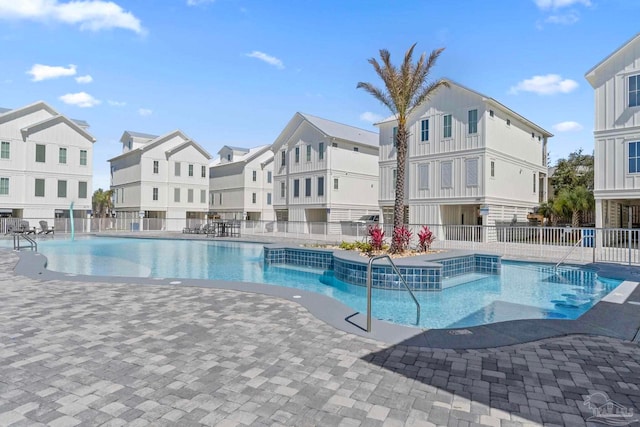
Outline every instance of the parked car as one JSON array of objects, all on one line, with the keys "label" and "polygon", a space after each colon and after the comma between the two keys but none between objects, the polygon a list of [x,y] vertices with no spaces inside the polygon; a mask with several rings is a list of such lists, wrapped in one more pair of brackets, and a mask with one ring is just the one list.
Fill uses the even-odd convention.
[{"label": "parked car", "polygon": [[363,224],[377,224],[379,221],[379,215],[375,214],[377,215],[364,215],[358,219],[353,221],[354,223]]}]

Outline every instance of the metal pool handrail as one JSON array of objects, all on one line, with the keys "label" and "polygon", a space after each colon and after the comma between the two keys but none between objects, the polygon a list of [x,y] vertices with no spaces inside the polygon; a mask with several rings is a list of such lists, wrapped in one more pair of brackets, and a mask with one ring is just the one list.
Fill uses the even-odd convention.
[{"label": "metal pool handrail", "polygon": [[20,238],[23,238],[29,242],[29,247],[37,252],[37,242],[29,236],[21,233],[13,233],[13,236],[14,250],[20,250],[21,246],[20,245]]},{"label": "metal pool handrail", "polygon": [[366,327],[367,332],[371,332],[372,314],[372,265],[375,260],[385,258],[389,260],[390,264],[394,271],[399,277],[415,303],[417,308],[417,316],[416,325],[418,325],[420,321],[420,305],[414,294],[401,274],[397,267],[388,254],[375,256],[369,259],[367,270],[367,329]]},{"label": "metal pool handrail", "polygon": [[579,245],[581,244],[585,237],[584,236],[578,240],[569,251],[566,255],[564,255],[560,261],[555,265],[554,270],[558,270],[557,269],[569,256],[575,249]]}]

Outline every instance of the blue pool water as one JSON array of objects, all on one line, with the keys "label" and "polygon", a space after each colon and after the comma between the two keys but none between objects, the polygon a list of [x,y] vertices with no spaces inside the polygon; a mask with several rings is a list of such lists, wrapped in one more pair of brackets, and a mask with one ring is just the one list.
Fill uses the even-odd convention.
[{"label": "blue pool water", "polygon": [[[114,238],[83,238],[72,241],[57,239],[39,241],[39,251],[47,257],[49,270],[76,274],[170,278],[194,278],[254,282],[298,288],[332,297],[360,312],[366,312],[366,291],[364,287],[347,284],[334,278],[332,272],[291,266],[263,266],[263,245],[231,242]],[[443,280],[444,291],[416,293],[422,308],[421,328],[443,328],[464,327],[517,319],[575,319],[584,313],[603,297],[620,284],[621,280],[600,278],[592,271],[569,266],[561,268],[557,273],[549,264],[526,263],[503,261],[501,275],[475,274]],[[415,325],[416,316],[415,305],[406,291],[373,289],[373,317],[400,324]]]}]

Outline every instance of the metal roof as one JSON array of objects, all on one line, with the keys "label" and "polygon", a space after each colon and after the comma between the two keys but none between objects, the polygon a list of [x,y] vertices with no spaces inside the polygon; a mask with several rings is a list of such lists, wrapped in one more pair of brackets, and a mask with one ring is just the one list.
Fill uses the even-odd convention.
[{"label": "metal roof", "polygon": [[302,113],[297,113],[299,114],[325,134],[332,137],[355,142],[370,146],[379,147],[379,140],[378,133],[333,121]]},{"label": "metal roof", "polygon": [[133,131],[126,130],[125,132],[129,134],[130,136],[140,138],[151,139],[155,139],[159,137],[159,135],[156,135],[144,133]]},{"label": "metal roof", "polygon": [[6,113],[7,112],[12,110],[8,108],[7,108],[0,107],[0,114]]}]

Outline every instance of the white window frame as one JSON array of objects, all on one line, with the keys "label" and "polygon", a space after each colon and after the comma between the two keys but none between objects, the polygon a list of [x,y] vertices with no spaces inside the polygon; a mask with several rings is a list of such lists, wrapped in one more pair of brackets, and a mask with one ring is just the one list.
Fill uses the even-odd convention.
[{"label": "white window frame", "polygon": [[418,173],[418,190],[429,190],[429,163],[421,163],[417,165]]},{"label": "white window frame", "polygon": [[[443,189],[448,189],[453,188],[453,161],[445,161],[440,163],[440,169],[441,175],[440,173],[441,187]],[[445,175],[445,172],[448,172],[448,175]]]},{"label": "white window frame", "polygon": [[479,163],[478,158],[470,158],[465,160],[465,183],[466,187],[478,187],[479,183]]}]

